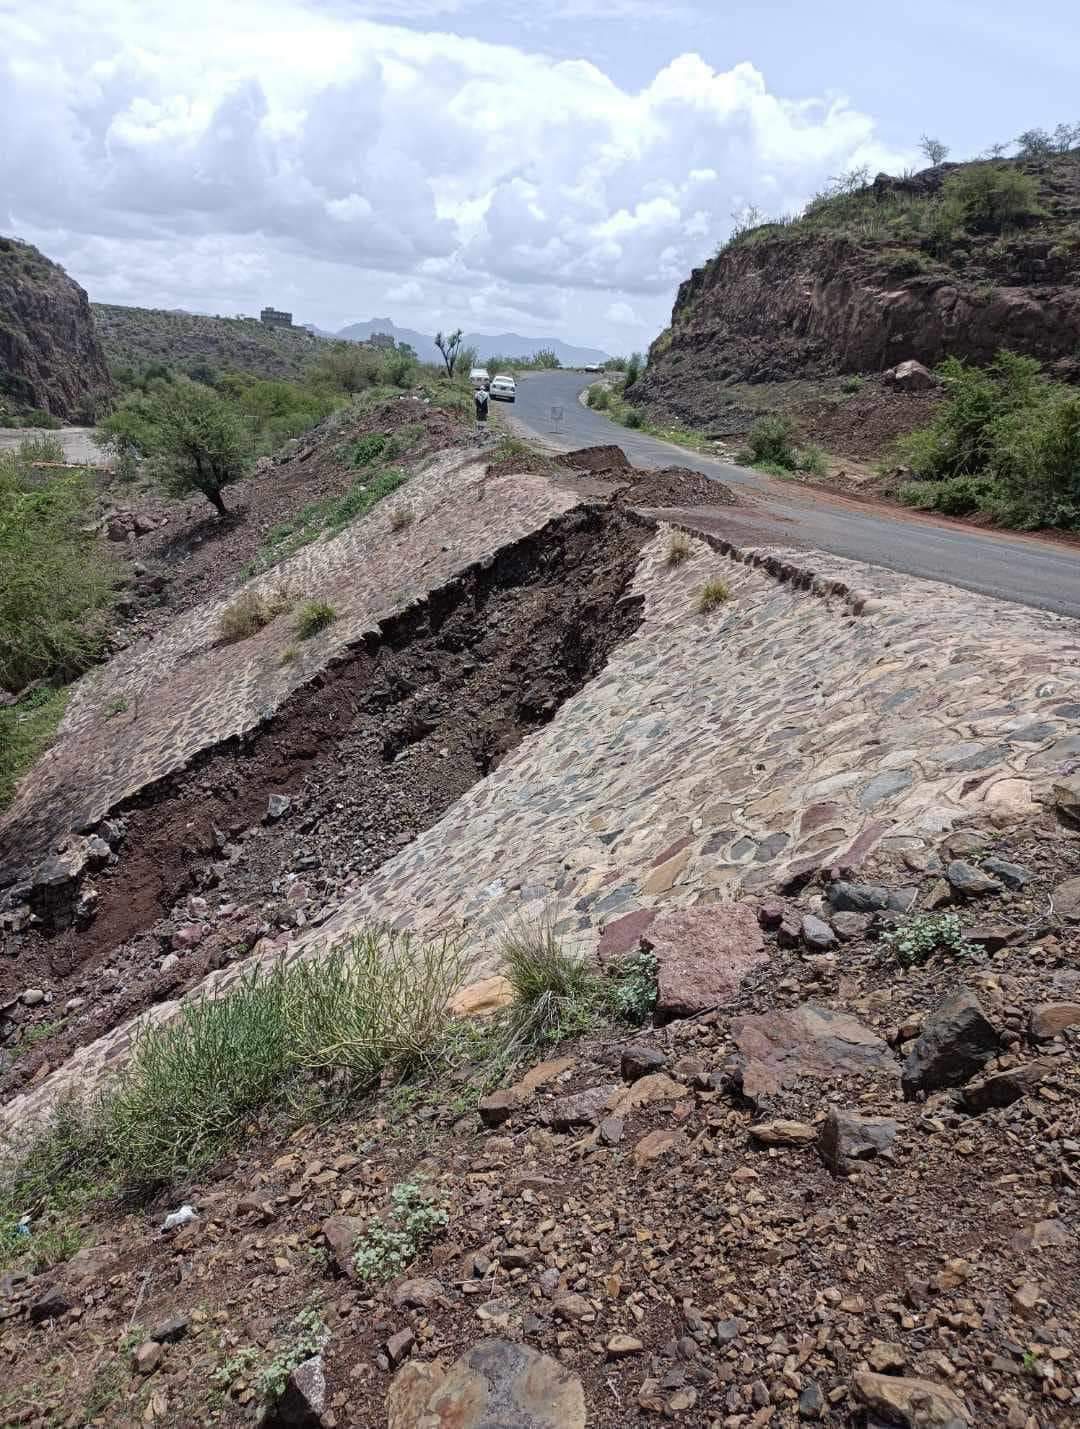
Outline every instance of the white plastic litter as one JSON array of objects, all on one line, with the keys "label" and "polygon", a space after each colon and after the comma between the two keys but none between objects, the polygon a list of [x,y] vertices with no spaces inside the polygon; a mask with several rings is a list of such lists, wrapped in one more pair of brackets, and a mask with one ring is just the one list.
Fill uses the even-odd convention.
[{"label": "white plastic litter", "polygon": [[167,1215],[163,1223],[162,1229],[166,1231],[175,1229],[189,1223],[198,1218],[198,1213],[192,1205],[184,1204],[175,1211]]}]

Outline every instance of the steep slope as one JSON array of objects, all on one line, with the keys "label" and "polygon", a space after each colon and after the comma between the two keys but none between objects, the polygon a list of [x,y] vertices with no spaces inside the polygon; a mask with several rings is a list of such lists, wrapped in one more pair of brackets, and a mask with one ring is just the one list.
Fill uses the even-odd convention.
[{"label": "steep slope", "polygon": [[131,366],[138,368],[158,362],[186,372],[198,365],[220,370],[243,371],[266,379],[291,379],[299,377],[323,341],[304,327],[284,328],[268,326],[253,318],[208,316],[177,311],[94,303],[92,308],[110,367]]},{"label": "steep slope", "polygon": [[738,234],[679,288],[670,326],[651,346],[647,371],[634,392],[638,401],[659,403],[689,419],[709,405],[708,389],[741,382],[757,383],[882,371],[909,357],[931,366],[949,354],[985,363],[1003,346],[1040,358],[1065,379],[1080,377],[1080,149],[1040,159],[940,166],[909,178],[879,177],[870,185],[842,188],[815,200],[798,219],[766,223]]},{"label": "steep slope", "polygon": [[32,246],[12,238],[0,238],[0,413],[17,418],[31,408],[67,420],[92,421],[111,384],[85,291],[58,266]]}]

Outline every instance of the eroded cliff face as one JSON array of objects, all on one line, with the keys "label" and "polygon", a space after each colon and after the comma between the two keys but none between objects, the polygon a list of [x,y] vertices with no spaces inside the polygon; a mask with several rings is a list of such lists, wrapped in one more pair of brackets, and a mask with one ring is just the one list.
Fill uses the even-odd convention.
[{"label": "eroded cliff face", "polygon": [[[1063,378],[1080,378],[1080,261],[1050,244],[1029,244],[1002,277],[1014,281],[973,283],[948,271],[903,278],[890,273],[881,255],[843,238],[810,235],[737,245],[692,274],[679,290],[671,326],[651,347],[647,372],[635,391],[641,397],[680,406],[678,390],[694,382],[762,382],[845,373],[878,372],[910,357],[932,366],[950,354],[985,363],[1003,346],[1037,357]],[[1037,281],[1015,282],[1024,275]]]},{"label": "eroded cliff face", "polygon": [[93,422],[111,387],[106,361],[95,331],[87,294],[64,270],[30,245],[8,238],[0,238],[0,410],[14,416],[34,408],[66,421]]}]

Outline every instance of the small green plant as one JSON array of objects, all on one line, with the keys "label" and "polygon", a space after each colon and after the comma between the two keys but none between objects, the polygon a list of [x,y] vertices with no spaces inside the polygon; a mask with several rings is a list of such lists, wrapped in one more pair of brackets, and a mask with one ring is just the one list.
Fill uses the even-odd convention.
[{"label": "small green plant", "polygon": [[643,424],[643,418],[641,413],[636,408],[630,407],[625,410],[622,419],[622,424],[628,428],[635,429],[641,428]]},{"label": "small green plant", "polygon": [[225,1360],[210,1373],[211,1383],[218,1389],[225,1392],[242,1376],[248,1373],[259,1360],[259,1351],[253,1346],[243,1346]]},{"label": "small green plant", "polygon": [[449,1216],[444,1203],[436,1193],[417,1180],[395,1184],[391,1192],[391,1208],[387,1221],[372,1220],[357,1240],[354,1257],[357,1274],[361,1281],[381,1283],[399,1274],[415,1261],[420,1252],[438,1236],[448,1223]]},{"label": "small green plant", "polygon": [[841,385],[841,389],[845,395],[854,395],[860,392],[863,386],[863,379],[857,375],[853,375],[844,379]]},{"label": "small green plant", "polygon": [[726,582],[719,578],[712,578],[706,582],[702,588],[698,598],[698,609],[701,614],[709,613],[727,601],[730,597],[730,590]]},{"label": "small green plant", "polygon": [[894,952],[898,961],[905,967],[920,965],[939,952],[954,959],[976,955],[978,948],[964,940],[960,917],[954,912],[914,914],[898,928],[884,934],[883,940]]},{"label": "small green plant", "polygon": [[377,459],[384,455],[391,439],[387,434],[379,433],[369,433],[362,436],[353,444],[350,456],[351,466],[360,468],[369,466]]},{"label": "small green plant", "polygon": [[127,711],[129,707],[126,697],[122,695],[116,695],[111,697],[106,701],[103,712],[103,716],[107,720],[111,719]]},{"label": "small green plant", "polygon": [[298,657],[299,653],[298,646],[291,644],[284,648],[279,658],[279,666],[286,667],[294,663]]},{"label": "small green plant", "polygon": [[671,536],[668,547],[666,562],[669,567],[677,567],[690,558],[692,551],[692,543],[686,532],[676,531]]},{"label": "small green plant", "polygon": [[789,418],[779,412],[761,416],[752,426],[748,435],[745,459],[756,465],[773,463],[789,471],[795,470],[798,463],[797,458],[794,428]]},{"label": "small green plant", "polygon": [[797,470],[809,474],[821,476],[827,474],[827,459],[825,453],[821,447],[811,443],[798,448],[796,459]]},{"label": "small green plant", "polygon": [[294,626],[298,639],[307,640],[333,623],[336,618],[336,612],[329,603],[319,600],[310,600],[300,607]]},{"label": "small green plant", "polygon": [[625,956],[611,967],[604,988],[604,1000],[608,1011],[615,1020],[638,1026],[642,1025],[652,1017],[657,1001],[657,959],[653,953],[640,951]]},{"label": "small green plant", "polygon": [[594,410],[605,410],[610,406],[611,395],[607,386],[602,383],[594,383],[589,387],[587,395],[587,405]]},{"label": "small green plant", "polygon": [[289,1376],[298,1365],[320,1354],[329,1340],[329,1332],[317,1308],[309,1306],[299,1312],[290,1323],[287,1342],[262,1371],[256,1381],[256,1389],[269,1404],[275,1403],[284,1393]]}]

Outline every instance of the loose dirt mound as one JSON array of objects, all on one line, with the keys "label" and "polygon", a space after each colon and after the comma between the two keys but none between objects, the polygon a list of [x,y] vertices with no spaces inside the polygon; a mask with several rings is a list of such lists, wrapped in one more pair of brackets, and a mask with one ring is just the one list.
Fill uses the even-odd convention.
[{"label": "loose dirt mound", "polygon": [[618,499],[623,504],[647,507],[677,507],[690,508],[737,504],[737,497],[725,484],[694,471],[676,465],[649,473],[620,491]]},{"label": "loose dirt mound", "polygon": [[[31,983],[61,1000],[77,995],[87,1003],[63,1039],[43,1040],[13,1073],[15,1083],[147,1006],[175,993],[265,936],[319,922],[356,883],[436,821],[471,785],[491,771],[529,731],[550,722],[562,703],[603,669],[610,651],[632,633],[640,619],[641,601],[624,598],[651,527],[625,512],[583,507],[500,551],[493,563],[466,571],[419,606],[383,623],[377,636],[296,693],[260,732],[210,751],[194,767],[115,812],[128,828],[118,863],[95,879],[100,899],[94,922],[50,938],[35,931],[10,939],[0,979],[0,1001]],[[280,822],[264,824],[270,794],[290,800]],[[178,953],[163,969],[162,955]]]},{"label": "loose dirt mound", "polygon": [[621,474],[631,470],[631,464],[622,449],[614,444],[587,447],[557,456],[555,460],[558,465],[578,472],[588,472],[593,475],[608,474]]}]

